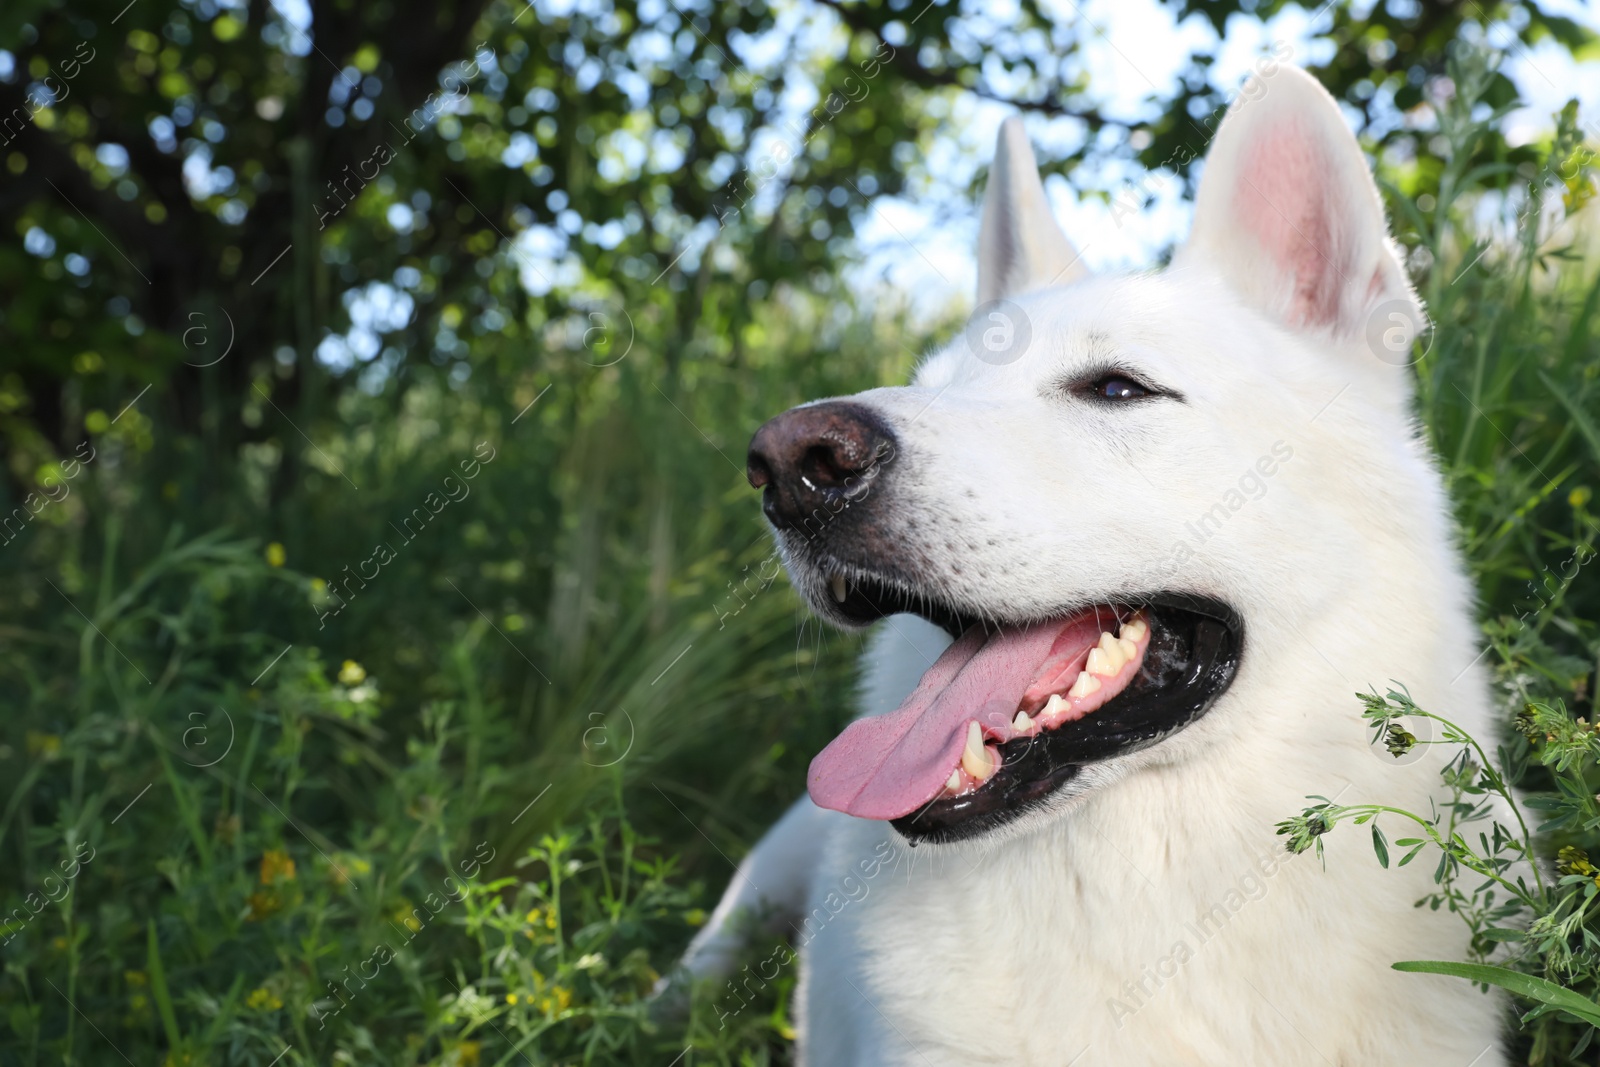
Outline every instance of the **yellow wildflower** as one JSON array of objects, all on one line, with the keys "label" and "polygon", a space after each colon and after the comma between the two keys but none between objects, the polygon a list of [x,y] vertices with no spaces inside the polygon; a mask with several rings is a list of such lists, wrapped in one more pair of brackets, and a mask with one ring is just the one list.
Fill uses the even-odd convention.
[{"label": "yellow wildflower", "polygon": [[562,986],[556,985],[550,987],[549,992],[538,999],[537,1004],[539,1010],[547,1014],[558,1014],[571,1006],[572,994],[570,990]]},{"label": "yellow wildflower", "polygon": [[393,920],[398,922],[414,933],[421,930],[423,923],[415,916],[415,909],[410,901],[402,898],[392,913]]},{"label": "yellow wildflower", "polygon": [[1600,870],[1592,864],[1586,851],[1576,846],[1564,846],[1558,852],[1557,865],[1558,873],[1565,875],[1575,874],[1588,876],[1600,874]]},{"label": "yellow wildflower", "polygon": [[253,1010],[265,1012],[277,1011],[283,1007],[283,1002],[279,997],[264,987],[258,987],[247,996],[246,1006]]},{"label": "yellow wildflower", "polygon": [[286,561],[286,552],[283,545],[278,542],[271,542],[265,547],[264,556],[269,565],[273,567],[282,567]]},{"label": "yellow wildflower", "polygon": [[282,901],[278,893],[274,890],[252,892],[247,899],[247,921],[260,921],[280,910],[282,906]]},{"label": "yellow wildflower", "polygon": [[294,881],[296,877],[296,869],[293,859],[282,849],[270,849],[263,853],[260,863],[259,880],[262,885],[271,885],[281,881]]},{"label": "yellow wildflower", "polygon": [[356,661],[347,659],[343,662],[338,675],[338,680],[348,686],[357,685],[366,678],[368,672]]},{"label": "yellow wildflower", "polygon": [[349,884],[372,871],[372,865],[368,860],[352,854],[342,852],[335,855],[327,871],[327,878],[336,886]]}]

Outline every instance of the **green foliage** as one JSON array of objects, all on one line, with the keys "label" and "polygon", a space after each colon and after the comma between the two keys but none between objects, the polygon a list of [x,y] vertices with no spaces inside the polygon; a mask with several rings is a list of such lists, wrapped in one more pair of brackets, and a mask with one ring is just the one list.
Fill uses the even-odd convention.
[{"label": "green foliage", "polygon": [[[857,639],[818,630],[779,576],[741,465],[745,441],[764,418],[799,401],[903,379],[916,353],[959,321],[915,322],[851,283],[851,231],[870,197],[913,191],[927,177],[924,150],[965,92],[1080,118],[1088,135],[1049,166],[1130,154],[1183,171],[1209,131],[1186,117],[1222,102],[1200,55],[1157,121],[1139,130],[1095,111],[1079,50],[1098,46],[1088,24],[1057,25],[1030,4],[1001,35],[978,9],[939,7],[912,21],[891,3],[806,9],[845,28],[768,80],[742,68],[743,47],[780,17],[766,4],[564,11],[506,3],[313,3],[310,38],[275,5],[20,2],[0,7],[0,34],[21,73],[0,82],[0,122],[85,43],[71,96],[2,135],[0,417],[8,524],[0,535],[0,792],[0,1063],[251,1064],[788,1063],[790,970],[728,1016],[726,989],[697,990],[682,1020],[646,1003],[751,844],[801,790],[807,761],[848,719]],[[1390,208],[1440,332],[1419,366],[1423,421],[1444,460],[1507,693],[1592,707],[1600,596],[1591,570],[1547,566],[1594,542],[1590,487],[1600,483],[1593,283],[1569,255],[1525,235],[1520,249],[1464,247],[1462,216],[1491,189],[1581,199],[1575,132],[1515,149],[1452,110],[1452,151],[1437,155],[1406,127],[1388,131]],[[1336,5],[1327,85],[1362,109],[1377,89],[1421,93],[1478,7],[1423,5],[1410,17]],[[783,91],[804,81],[853,99],[747,207],[751,130],[780,122]],[[312,357],[374,282],[403,294],[413,312],[348,369]],[[1457,765],[1461,817],[1478,809],[1489,760]],[[201,152],[227,175],[202,191],[185,186],[183,161]],[[1597,849],[1588,813],[1548,832],[1566,846]],[[1447,862],[1439,906],[1473,906],[1454,886],[1468,853]],[[1516,31],[1529,41],[1566,25],[1538,14]],[[377,178],[333,189],[390,147]],[[1541,1019],[1548,1049],[1573,1047],[1573,1034]],[[560,253],[538,259],[524,242],[559,234]],[[660,164],[637,161],[638,143],[668,146]],[[56,242],[47,254],[23,247],[34,227]],[[1503,928],[1490,909],[1477,916],[1486,940]]]},{"label": "green foliage", "polygon": [[[466,624],[442,651],[444,674],[418,702],[394,699],[374,659],[325,667],[317,651],[293,647],[280,656],[244,623],[280,590],[304,599],[307,588],[262,557],[259,546],[211,537],[174,545],[150,564],[138,603],[102,592],[83,599],[107,604],[82,623],[83,642],[28,632],[64,668],[62,680],[43,679],[27,735],[29,766],[7,801],[4,843],[21,864],[5,895],[7,1060],[110,1062],[119,1054],[175,1062],[268,1062],[288,1045],[287,1062],[481,1062],[531,1055],[535,1062],[650,1062],[683,1051],[681,1032],[651,1023],[644,1001],[726,880],[720,849],[735,847],[718,813],[740,811],[739,835],[747,839],[787,801],[790,779],[746,755],[742,809],[722,798],[730,783],[710,775],[679,778],[672,757],[699,746],[724,759],[730,747],[707,732],[651,738],[642,713],[632,751],[617,762],[600,737],[568,730],[558,759],[525,756],[500,739],[506,713],[483,702],[477,677],[498,654],[493,626]],[[787,1027],[775,1000],[770,1018],[753,1013],[719,1029],[703,1004],[691,1018],[701,1062],[736,1062],[736,1049],[781,1050]],[[717,704],[715,685],[706,698],[742,744],[764,743],[770,760],[781,759],[788,718]],[[664,802],[674,843],[666,849],[624,809],[625,792]],[[817,717],[783,680],[794,655],[770,685],[750,666],[733,664],[758,698]],[[751,603],[752,628],[792,633],[793,599],[777,590]],[[705,709],[684,703],[693,684],[663,690],[664,712],[688,722]],[[251,650],[258,682],[233,676],[238,645]],[[717,865],[692,878],[697,835]],[[810,683],[843,702],[842,676]],[[718,666],[703,657],[695,671],[714,683]],[[723,660],[744,654],[727,635]],[[714,644],[716,632],[705,626],[691,636]]]},{"label": "green foliage", "polygon": [[1600,1025],[1600,1006],[1555,983],[1507,968],[1492,965],[1435,961],[1407,961],[1394,964],[1394,969],[1404,972],[1438,974],[1469,979],[1481,984],[1498,986],[1525,998],[1564,1012],[1580,1022],[1593,1026]]},{"label": "green foliage", "polygon": [[[382,397],[348,397],[349,436],[323,439],[291,496],[270,505],[271,458],[246,454],[238,484],[210,486],[184,451],[142,450],[126,416],[99,436],[70,490],[0,549],[6,611],[0,678],[8,706],[27,709],[3,724],[3,915],[10,916],[0,1001],[6,1062],[122,1062],[117,1050],[146,1061],[270,1063],[369,1062],[498,1062],[518,1043],[535,1062],[670,1062],[689,1042],[683,1026],[650,1023],[642,1003],[653,975],[672,964],[732,873],[729,865],[794,798],[809,758],[848,720],[856,640],[804,623],[734,457],[763,417],[808,397],[853,391],[905,373],[905,322],[794,294],[756,312],[735,363],[708,359],[686,368],[682,392],[666,396],[658,336],[645,333],[621,364],[593,369],[573,357],[547,394],[415,389],[397,412]],[[689,1021],[699,1063],[787,1057],[778,986],[723,1026],[697,1002]],[[203,490],[223,499],[253,536],[185,533]],[[485,865],[465,904],[449,903],[445,880],[476,859]],[[556,900],[561,932],[526,937],[527,914]],[[375,543],[396,552],[374,575]],[[553,876],[546,856],[561,840],[562,865]],[[56,873],[82,868],[65,890]]]},{"label": "green foliage", "polygon": [[[1544,907],[1547,893],[1529,833],[1510,782],[1496,770],[1479,743],[1451,721],[1418,707],[1405,692],[1391,690],[1387,696],[1363,695],[1364,717],[1373,726],[1374,744],[1401,732],[1412,739],[1404,744],[1387,743],[1390,752],[1398,758],[1419,745],[1459,746],[1459,751],[1439,772],[1449,796],[1426,815],[1378,803],[1342,805],[1321,796],[1300,814],[1277,825],[1289,851],[1296,854],[1312,849],[1323,859],[1323,837],[1344,820],[1361,826],[1370,823],[1374,851],[1382,867],[1390,867],[1388,843],[1377,819],[1386,814],[1413,825],[1422,836],[1397,838],[1393,843],[1404,851],[1395,866],[1406,866],[1430,845],[1439,853],[1433,879],[1439,888],[1417,903],[1438,910],[1441,906],[1461,916],[1473,933],[1470,952],[1481,963],[1512,931],[1506,925],[1528,911]],[[1442,727],[1438,740],[1417,741],[1400,723],[1426,718]],[[1467,826],[1489,820],[1493,828],[1479,835],[1476,847],[1469,841]],[[1474,888],[1465,889],[1459,884],[1464,869],[1485,879]],[[1494,819],[1508,811],[1517,822],[1511,831]]]},{"label": "green foliage", "polygon": [[[1440,774],[1451,796],[1427,815],[1372,802],[1340,805],[1325,798],[1277,826],[1290,852],[1323,851],[1323,837],[1342,822],[1371,823],[1374,850],[1382,867],[1390,867],[1390,855],[1377,821],[1384,814],[1417,827],[1423,836],[1397,839],[1393,844],[1408,850],[1398,862],[1403,867],[1431,845],[1439,856],[1433,878],[1438,888],[1416,903],[1437,910],[1442,906],[1461,917],[1471,931],[1471,962],[1400,961],[1395,969],[1449,975],[1503,988],[1538,1005],[1522,1017],[1524,1025],[1537,1021],[1528,1063],[1544,1063],[1559,1049],[1574,1057],[1589,1041],[1588,1027],[1600,1026],[1600,879],[1600,872],[1581,846],[1561,845],[1555,859],[1556,882],[1547,884],[1540,849],[1571,834],[1592,841],[1600,827],[1600,806],[1591,783],[1600,771],[1596,728],[1569,715],[1565,707],[1529,703],[1516,718],[1522,744],[1511,750],[1501,746],[1493,763],[1478,740],[1447,719],[1420,708],[1405,693],[1391,690],[1384,698],[1371,693],[1361,698],[1376,741],[1394,733],[1402,720],[1428,719],[1443,728],[1439,740],[1413,741],[1393,753],[1398,757],[1417,745],[1459,746]],[[1494,762],[1522,777],[1530,748],[1553,777],[1554,790],[1520,797]],[[1530,831],[1523,809],[1541,812],[1547,819]],[[1555,1011],[1583,1026],[1576,1031],[1556,1025]],[[1463,870],[1479,875],[1482,882],[1462,884]],[[1480,823],[1474,844],[1467,828]]]}]

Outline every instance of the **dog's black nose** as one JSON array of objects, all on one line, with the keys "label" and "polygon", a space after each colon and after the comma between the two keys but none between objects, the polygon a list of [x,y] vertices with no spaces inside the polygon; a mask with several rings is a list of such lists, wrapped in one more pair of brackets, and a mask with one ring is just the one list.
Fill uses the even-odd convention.
[{"label": "dog's black nose", "polygon": [[823,522],[841,509],[867,481],[876,466],[893,457],[896,441],[880,417],[861,405],[841,400],[794,408],[766,422],[752,438],[747,457],[747,476],[751,486],[763,489],[763,511],[780,530],[800,526],[813,516]]}]

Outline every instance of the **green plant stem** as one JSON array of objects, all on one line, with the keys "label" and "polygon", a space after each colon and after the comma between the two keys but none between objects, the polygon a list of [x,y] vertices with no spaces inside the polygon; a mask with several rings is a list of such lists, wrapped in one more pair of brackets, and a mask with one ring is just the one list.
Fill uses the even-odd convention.
[{"label": "green plant stem", "polygon": [[1420,826],[1441,850],[1451,854],[1470,869],[1496,882],[1530,907],[1538,910],[1543,897],[1536,900],[1528,896],[1525,889],[1508,881],[1492,870],[1480,865],[1475,854],[1457,836],[1452,844],[1442,837],[1432,823],[1407,810],[1387,805],[1368,804],[1338,808],[1335,819],[1343,819],[1352,815],[1390,813],[1409,820]]},{"label": "green plant stem", "polygon": [[[1541,902],[1547,898],[1547,889],[1543,881],[1539,863],[1533,851],[1533,839],[1520,808],[1505,782],[1504,770],[1496,770],[1494,776],[1494,789],[1509,805],[1522,833],[1523,852],[1532,867]],[[1494,768],[1493,764],[1476,738],[1453,722],[1441,716],[1418,708],[1413,704],[1414,713],[1441,723],[1461,737],[1478,755],[1484,768]]]}]

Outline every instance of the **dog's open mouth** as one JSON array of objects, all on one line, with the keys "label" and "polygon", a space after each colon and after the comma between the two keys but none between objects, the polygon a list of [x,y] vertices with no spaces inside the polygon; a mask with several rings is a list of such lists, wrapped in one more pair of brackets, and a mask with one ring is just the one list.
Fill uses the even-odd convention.
[{"label": "dog's open mouth", "polygon": [[854,722],[812,761],[808,777],[809,794],[817,805],[865,818],[888,820],[911,841],[954,841],[986,832],[1027,812],[1079,773],[1084,766],[1155,745],[1202,716],[1235,677],[1242,641],[1242,625],[1236,613],[1222,603],[1185,594],[1158,594],[1080,609],[1043,622],[1010,625],[980,624],[961,610],[867,581],[834,598],[836,610],[857,622],[909,609],[959,635],[895,712]]}]

